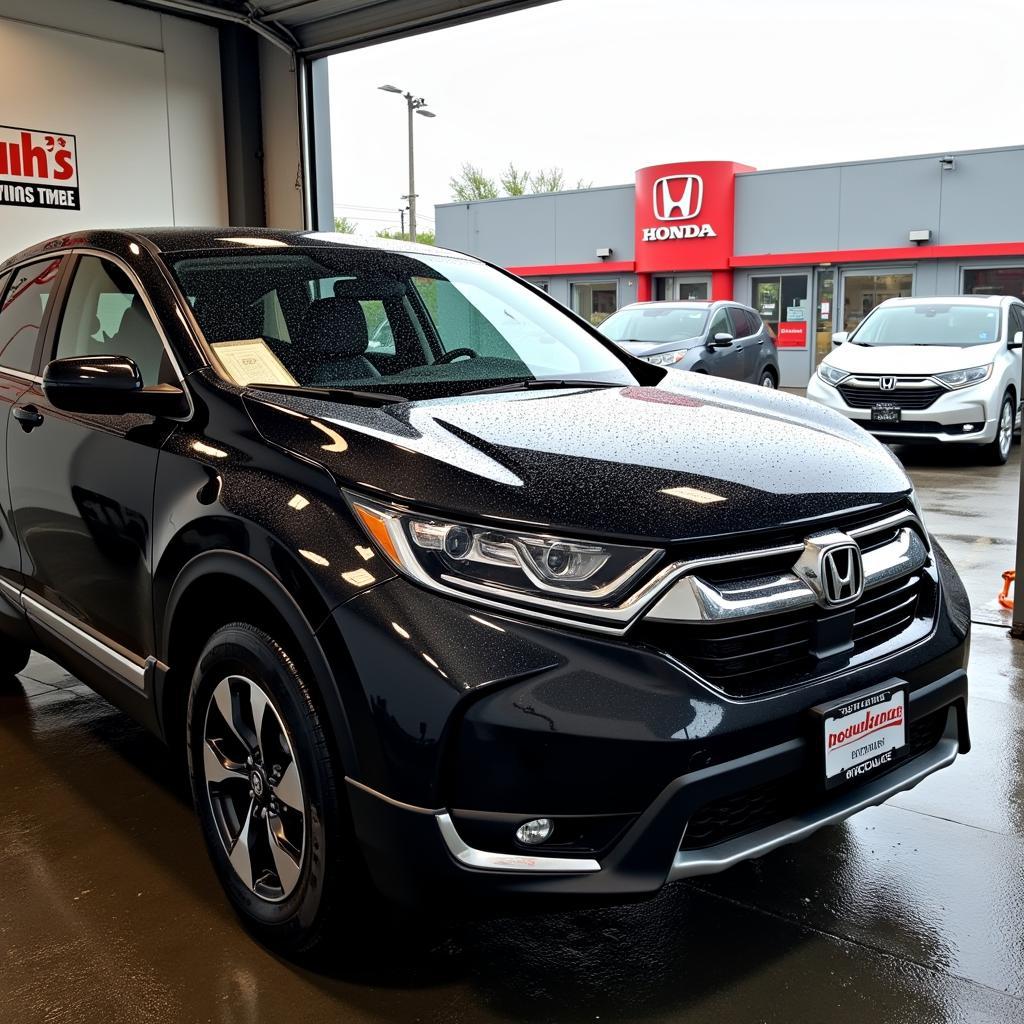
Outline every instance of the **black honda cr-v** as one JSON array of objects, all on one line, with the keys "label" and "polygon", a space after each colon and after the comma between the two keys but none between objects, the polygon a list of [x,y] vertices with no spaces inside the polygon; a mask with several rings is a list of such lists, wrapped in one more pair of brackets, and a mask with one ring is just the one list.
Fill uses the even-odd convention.
[{"label": "black honda cr-v", "polygon": [[910,787],[969,748],[966,711],[969,608],[957,575],[925,530],[910,482],[889,451],[844,418],[793,396],[664,369],[629,357],[541,292],[478,260],[430,248],[313,234],[230,229],[90,232],[48,241],[0,265],[0,389],[5,477],[0,553],[2,669],[18,672],[32,648],[47,653],[187,754],[198,815],[215,869],[240,918],[263,939],[294,951],[316,945],[367,872],[386,895],[418,905],[504,897],[541,906],[551,897],[631,899],[764,853]]}]

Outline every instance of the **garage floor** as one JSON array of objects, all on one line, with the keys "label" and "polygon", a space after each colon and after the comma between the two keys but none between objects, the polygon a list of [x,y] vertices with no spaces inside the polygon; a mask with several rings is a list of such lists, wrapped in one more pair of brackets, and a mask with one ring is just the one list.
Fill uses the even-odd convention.
[{"label": "garage floor", "polygon": [[363,953],[312,972],[283,963],[252,943],[235,924],[207,865],[185,790],[161,748],[134,725],[48,661],[35,657],[22,677],[24,694],[0,698],[0,1022],[94,1022],[403,1021],[720,1021],[837,1022],[1024,1021],[1024,646],[1007,639],[1007,616],[994,601],[1001,571],[1013,565],[1019,448],[1010,465],[997,471],[942,454],[907,457],[930,522],[969,584],[976,623],[972,659],[972,754],[911,792],[809,840],[711,879],[674,885],[654,901],[635,907],[441,927],[432,946],[414,955],[367,941]]}]

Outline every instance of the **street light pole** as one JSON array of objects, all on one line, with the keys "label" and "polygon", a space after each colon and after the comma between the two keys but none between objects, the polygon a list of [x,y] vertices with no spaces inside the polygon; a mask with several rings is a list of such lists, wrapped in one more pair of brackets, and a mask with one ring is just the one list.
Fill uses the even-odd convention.
[{"label": "street light pole", "polygon": [[402,95],[407,104],[408,120],[408,152],[409,174],[409,190],[407,198],[409,203],[409,234],[411,242],[417,240],[415,173],[414,138],[413,113],[417,113],[422,116],[432,118],[436,116],[433,112],[427,109],[427,101],[422,97],[417,97],[410,92],[403,92],[399,88],[392,85],[379,86],[380,90]]},{"label": "street light pole", "polygon": [[414,243],[417,239],[414,145],[413,115],[415,110],[413,96],[406,92],[405,97],[408,107],[408,148],[409,182],[408,190],[409,194],[409,239]]}]

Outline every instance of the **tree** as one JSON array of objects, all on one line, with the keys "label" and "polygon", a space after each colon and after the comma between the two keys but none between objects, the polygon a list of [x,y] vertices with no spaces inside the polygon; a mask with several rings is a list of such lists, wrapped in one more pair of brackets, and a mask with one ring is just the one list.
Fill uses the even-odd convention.
[{"label": "tree", "polygon": [[559,192],[570,188],[585,189],[592,187],[592,183],[579,178],[573,186],[567,183],[564,170],[557,166],[532,172],[520,169],[511,160],[504,170],[498,175],[497,182],[486,174],[481,168],[469,162],[464,163],[458,175],[450,179],[453,201],[465,202],[497,198],[502,195],[511,197],[534,194]]},{"label": "tree", "polygon": [[519,196],[530,193],[531,188],[531,177],[529,172],[521,171],[510,161],[506,168],[499,177],[500,184],[508,196]]},{"label": "tree", "polygon": [[[403,233],[390,229],[381,229],[376,232],[377,238],[399,240],[408,240],[408,233]],[[435,245],[435,231],[418,231],[416,239],[418,243],[426,245]]]},{"label": "tree", "polygon": [[553,167],[547,170],[541,170],[532,175],[533,193],[546,193],[563,191],[566,187],[564,172],[560,167]]},{"label": "tree", "polygon": [[334,223],[334,228],[335,232],[346,234],[353,234],[357,233],[359,229],[359,225],[345,216],[335,216]]},{"label": "tree", "polygon": [[469,162],[464,162],[458,175],[451,178],[449,183],[454,200],[460,202],[498,198],[499,194],[498,189],[493,179],[489,178],[482,170]]}]

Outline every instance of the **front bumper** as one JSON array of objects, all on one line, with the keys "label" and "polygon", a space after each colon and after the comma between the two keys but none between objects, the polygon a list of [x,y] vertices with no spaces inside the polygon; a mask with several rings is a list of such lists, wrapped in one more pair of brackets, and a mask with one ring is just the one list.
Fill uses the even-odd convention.
[{"label": "front bumper", "polygon": [[[353,819],[372,874],[379,888],[396,901],[421,908],[520,905],[522,897],[543,897],[543,903],[625,901],[652,895],[669,881],[722,871],[744,860],[759,857],[917,785],[927,776],[947,766],[970,747],[967,716],[967,676],[961,668],[908,691],[908,736],[920,722],[941,721],[933,743],[914,751],[887,772],[831,791],[817,788],[821,769],[816,733],[809,717],[799,736],[678,777],[665,786],[609,849],[599,854],[553,857],[541,853],[488,851],[474,848],[461,833],[450,809],[414,807],[389,798],[356,781],[348,780]],[[794,796],[794,812],[716,844],[686,848],[687,825],[701,809],[774,783]],[[535,816],[524,812],[519,820]]]},{"label": "front bumper", "polygon": [[[881,440],[893,444],[935,443],[948,444],[987,444],[994,440],[998,431],[999,395],[989,395],[993,381],[944,394],[928,407],[920,410],[902,409],[900,424],[885,425],[872,423],[870,409],[854,408],[848,405],[836,388],[823,382],[815,372],[808,383],[806,396],[845,416]],[[879,401],[885,400],[884,394],[879,392]]]}]

